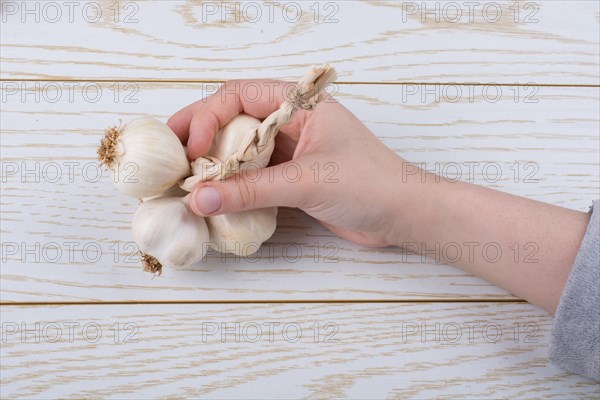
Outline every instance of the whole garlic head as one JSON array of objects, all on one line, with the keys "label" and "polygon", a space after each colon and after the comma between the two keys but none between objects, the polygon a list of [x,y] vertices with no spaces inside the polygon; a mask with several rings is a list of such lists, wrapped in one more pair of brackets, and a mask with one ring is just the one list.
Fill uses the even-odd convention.
[{"label": "whole garlic head", "polygon": [[209,232],[205,219],[193,213],[188,205],[188,197],[160,197],[143,202],[135,213],[132,225],[133,237],[143,255],[144,268],[153,272],[160,272],[162,265],[177,267],[184,267],[199,262],[204,256],[209,244]]},{"label": "whole garlic head", "polygon": [[179,139],[171,129],[164,123],[153,118],[143,117],[131,121],[121,128],[115,127],[107,129],[98,151],[99,160],[110,169],[115,185],[120,192],[131,197],[140,198],[152,197],[161,194],[181,180],[191,174],[190,166],[184,148]]},{"label": "whole garlic head", "polygon": [[271,207],[269,208],[251,210],[237,213],[225,214],[207,218],[211,242],[211,246],[216,250],[222,253],[232,253],[237,255],[246,257],[256,252],[264,241],[268,240],[273,234],[276,228],[276,223],[277,207]]}]

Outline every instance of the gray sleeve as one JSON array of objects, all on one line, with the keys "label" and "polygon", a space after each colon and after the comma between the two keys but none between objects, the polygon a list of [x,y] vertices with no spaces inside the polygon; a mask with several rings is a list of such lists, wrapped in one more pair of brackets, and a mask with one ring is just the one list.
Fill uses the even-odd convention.
[{"label": "gray sleeve", "polygon": [[551,335],[550,361],[563,369],[595,379],[600,381],[600,210],[600,201],[596,200],[591,208],[592,215],[556,312]]}]

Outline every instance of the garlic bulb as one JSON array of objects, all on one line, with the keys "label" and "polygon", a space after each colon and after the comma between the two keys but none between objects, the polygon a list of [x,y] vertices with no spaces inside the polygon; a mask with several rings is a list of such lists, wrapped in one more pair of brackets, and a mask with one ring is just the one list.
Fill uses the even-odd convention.
[{"label": "garlic bulb", "polygon": [[222,253],[231,253],[241,256],[248,256],[256,252],[264,241],[268,240],[273,234],[276,228],[276,223],[277,207],[271,207],[269,208],[251,210],[237,213],[225,214],[207,218],[210,235],[211,246],[216,250]]},{"label": "garlic bulb", "polygon": [[167,125],[153,118],[143,117],[129,122],[123,128],[114,127],[107,129],[98,151],[98,158],[110,170],[115,185],[120,192],[131,197],[144,198],[158,195],[170,188],[180,180],[191,174],[190,165],[187,159],[183,146],[178,138]]},{"label": "garlic bulb", "polygon": [[[262,121],[246,114],[239,114],[232,119],[227,125],[219,130],[216,134],[211,148],[208,153],[208,155],[223,161],[236,152],[242,147],[245,142],[253,140],[256,129]],[[275,143],[273,140],[268,147],[249,162],[241,165],[243,170],[246,167],[263,168],[267,166],[270,160],[270,157],[274,149]]]},{"label": "garlic bulb", "polygon": [[142,203],[134,215],[132,227],[134,239],[143,255],[144,269],[151,272],[160,273],[162,266],[183,267],[199,262],[204,256],[209,244],[209,232],[204,218],[193,213],[188,205],[188,196],[184,197],[159,197]]},{"label": "garlic bulb", "polygon": [[[276,228],[277,207],[267,208],[209,217],[208,222],[212,247],[222,253],[231,253],[242,256],[247,256],[256,252],[262,243],[271,237]],[[207,156],[223,161],[244,147],[244,144],[253,140],[256,129],[260,124],[260,120],[245,114],[240,114],[235,117],[224,127],[217,132]],[[274,141],[272,141],[267,148],[250,161],[240,165],[240,170],[245,170],[251,168],[263,168],[267,166],[274,148]],[[243,175],[240,179],[244,179]]]}]

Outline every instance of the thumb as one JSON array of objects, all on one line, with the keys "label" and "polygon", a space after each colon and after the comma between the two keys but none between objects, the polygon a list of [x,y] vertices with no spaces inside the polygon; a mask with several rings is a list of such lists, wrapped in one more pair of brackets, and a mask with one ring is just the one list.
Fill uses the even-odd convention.
[{"label": "thumb", "polygon": [[193,191],[190,197],[189,204],[193,212],[201,216],[210,216],[276,206],[301,207],[302,201],[306,194],[306,179],[302,179],[302,166],[293,160],[285,163],[262,169],[247,169],[223,181],[210,181],[199,184]]}]

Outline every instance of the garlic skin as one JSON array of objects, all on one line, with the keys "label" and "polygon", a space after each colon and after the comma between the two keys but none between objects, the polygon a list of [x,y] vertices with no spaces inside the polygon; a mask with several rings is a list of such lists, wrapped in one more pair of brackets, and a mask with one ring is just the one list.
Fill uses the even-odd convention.
[{"label": "garlic skin", "polygon": [[179,181],[191,174],[190,165],[186,156],[184,148],[179,139],[167,125],[155,118],[143,117],[131,121],[121,128],[114,127],[107,130],[98,150],[98,158],[111,172],[115,186],[123,194],[137,198],[145,198],[159,195],[169,189]]},{"label": "garlic skin", "polygon": [[210,236],[211,246],[216,250],[222,253],[231,253],[240,256],[246,257],[256,252],[264,241],[268,240],[273,234],[276,228],[277,220],[277,207],[271,207],[267,208],[252,210],[236,213],[226,214],[209,217],[207,219]]},{"label": "garlic skin", "polygon": [[225,178],[241,171],[264,168],[268,165],[275,146],[274,140],[267,143],[259,155],[256,146],[251,145],[245,156],[249,156],[250,161],[244,161],[234,166],[224,166],[226,160],[255,140],[255,132],[261,121],[246,114],[240,114],[235,117],[222,128],[217,131],[214,137],[212,146],[206,155],[198,158],[191,163],[192,175],[180,182],[180,187],[186,191],[191,192],[201,182]]},{"label": "garlic skin", "polygon": [[[144,257],[151,256],[158,261],[158,268],[153,266],[152,272],[160,272],[162,265],[170,267],[184,267],[201,261],[209,245],[209,232],[205,219],[193,213],[188,205],[188,196],[184,197],[158,197],[142,203],[134,215],[132,225],[133,237]],[[145,267],[148,271],[148,263],[144,258]]]},{"label": "garlic skin", "polygon": [[[214,138],[212,147],[207,154],[224,162],[230,155],[235,153],[249,140],[254,137],[254,133],[257,127],[261,124],[260,120],[246,114],[239,114],[217,132]],[[242,164],[242,170],[245,167],[263,168],[267,166],[275,146],[274,140],[266,149],[259,154],[250,162]]]}]

